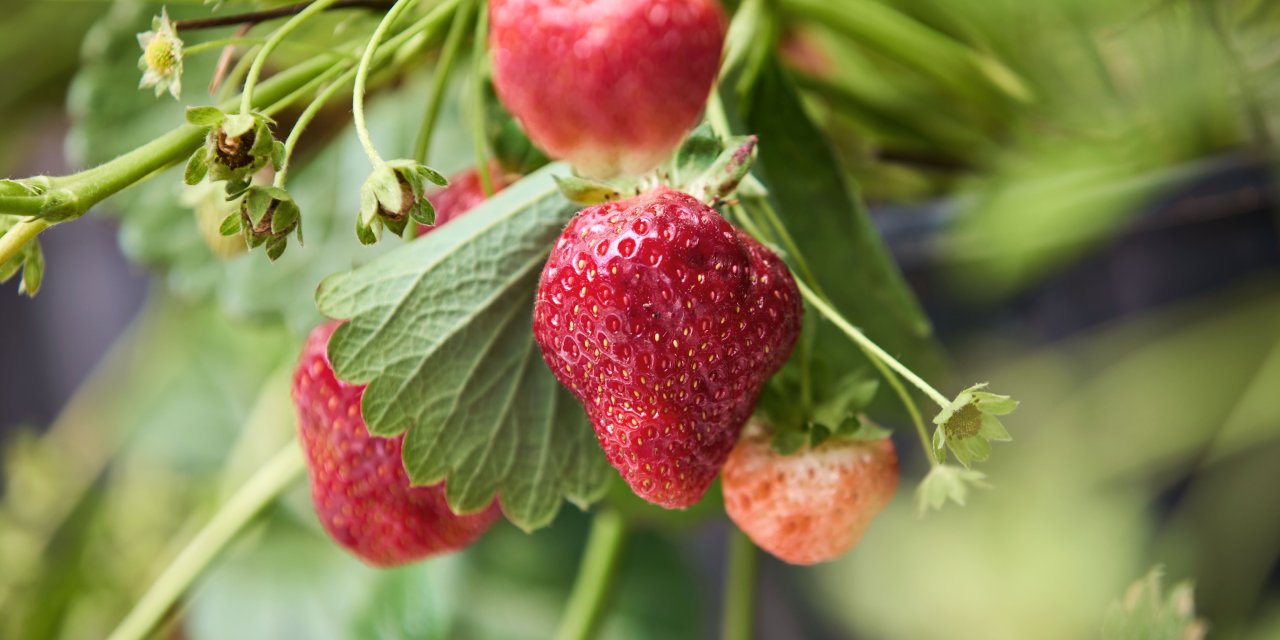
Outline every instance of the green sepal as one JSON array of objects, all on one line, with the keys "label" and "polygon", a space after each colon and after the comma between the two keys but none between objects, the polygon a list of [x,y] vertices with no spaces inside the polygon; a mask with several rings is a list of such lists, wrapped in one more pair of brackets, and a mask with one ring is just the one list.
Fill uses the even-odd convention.
[{"label": "green sepal", "polygon": [[266,251],[268,259],[273,262],[279,258],[283,253],[287,246],[287,237],[273,237],[266,241]]},{"label": "green sepal", "polygon": [[296,203],[286,195],[284,199],[278,199],[272,216],[271,227],[272,235],[276,237],[285,237],[298,225],[300,218],[300,210]]},{"label": "green sepal", "polygon": [[1207,625],[1205,621],[1196,617],[1194,586],[1189,580],[1176,583],[1166,594],[1163,584],[1164,573],[1162,567],[1156,565],[1145,576],[1129,586],[1123,595],[1109,606],[1103,619],[1100,635],[1101,640],[1144,640],[1148,639],[1175,640],[1203,640],[1207,632]]},{"label": "green sepal", "polygon": [[398,159],[383,164],[372,172],[361,187],[361,204],[357,221],[357,236],[363,244],[371,244],[379,238],[383,227],[402,237],[410,221],[429,225],[435,223],[435,210],[427,198],[426,193],[429,185],[447,186],[448,181],[443,175],[431,168],[409,159]]},{"label": "green sepal", "polygon": [[220,129],[226,137],[233,138],[238,138],[256,127],[256,119],[253,113],[239,113],[232,115],[226,115],[220,124]]},{"label": "green sepal", "polygon": [[235,211],[224,218],[220,225],[219,230],[220,235],[225,236],[232,236],[240,233],[242,228],[241,221],[241,215],[239,211]]},{"label": "green sepal", "polygon": [[412,220],[423,225],[432,226],[435,224],[436,216],[436,211],[434,206],[427,199],[423,198],[418,203],[410,212]]},{"label": "green sepal", "polygon": [[285,146],[283,142],[274,139],[273,143],[271,157],[271,163],[273,170],[279,172],[283,165],[285,154]]},{"label": "green sepal", "polygon": [[363,215],[356,218],[356,234],[358,239],[362,244],[371,245],[377,242],[379,238],[381,230],[381,223],[375,219],[371,224],[366,224],[363,219]]},{"label": "green sepal", "polygon": [[557,186],[566,199],[575,204],[582,206],[590,206],[619,199],[623,194],[619,188],[607,182],[573,175],[554,177]]},{"label": "green sepal", "polygon": [[729,138],[725,142],[724,149],[704,171],[687,184],[685,191],[710,203],[721,201],[733,194],[743,179],[747,176],[756,157],[756,135]]},{"label": "green sepal", "polygon": [[206,107],[188,107],[185,114],[185,119],[189,124],[202,127],[214,127],[220,125],[226,120],[227,116],[224,112],[215,107],[204,106]]},{"label": "green sepal", "polygon": [[38,242],[32,241],[24,250],[25,257],[22,262],[22,277],[19,287],[19,293],[33,298],[38,292],[42,282],[45,269],[45,262],[42,247]]},{"label": "green sepal", "polygon": [[228,200],[233,200],[243,196],[246,191],[249,190],[252,185],[251,177],[229,179],[225,183],[225,190]]},{"label": "green sepal", "polygon": [[809,435],[803,431],[792,429],[786,429],[788,430],[776,431],[770,442],[772,449],[781,455],[791,455],[797,452],[809,444]]},{"label": "green sepal", "polygon": [[708,123],[703,123],[693,130],[685,139],[675,154],[671,163],[670,177],[674,184],[690,184],[699,176],[718,158],[724,148],[719,138],[714,134],[712,126]]},{"label": "green sepal", "polygon": [[832,427],[840,425],[865,410],[874,398],[879,388],[879,380],[869,368],[864,368],[843,377],[838,381],[825,400],[815,406],[812,412],[812,420]]},{"label": "green sepal", "polygon": [[949,501],[964,507],[972,488],[990,488],[985,481],[986,475],[976,470],[945,464],[938,464],[932,468],[917,488],[914,499],[917,514],[922,516],[932,509],[939,509]]},{"label": "green sepal", "polygon": [[205,147],[201,146],[194,151],[189,158],[184,169],[184,183],[193,186],[202,181],[208,173],[207,153]]}]

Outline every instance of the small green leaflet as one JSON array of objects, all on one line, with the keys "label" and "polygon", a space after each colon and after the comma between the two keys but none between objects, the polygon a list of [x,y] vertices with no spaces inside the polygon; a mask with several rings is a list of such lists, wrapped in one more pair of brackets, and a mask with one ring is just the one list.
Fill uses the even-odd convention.
[{"label": "small green leaflet", "polygon": [[514,184],[462,218],[353,271],[326,278],[317,295],[318,307],[328,316],[349,320],[331,338],[329,354],[339,378],[368,385],[363,400],[363,415],[372,433],[388,436],[405,432],[404,463],[414,483],[431,484],[447,479],[446,494],[452,508],[463,513],[483,509],[497,492],[508,519],[528,531],[551,523],[563,497],[583,507],[601,497],[606,490],[609,469],[592,430],[576,400],[556,382],[542,360],[531,334],[533,291],[549,250],[576,208],[560,195],[552,175],[568,173],[564,165],[552,165]]}]

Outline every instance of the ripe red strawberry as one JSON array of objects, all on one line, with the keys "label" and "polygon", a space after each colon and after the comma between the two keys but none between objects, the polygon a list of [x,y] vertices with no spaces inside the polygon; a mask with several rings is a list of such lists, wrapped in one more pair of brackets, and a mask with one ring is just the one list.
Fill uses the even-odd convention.
[{"label": "ripe red strawberry", "polygon": [[553,158],[567,160],[585,175],[600,178],[643,173],[664,161],[697,122],[718,72],[727,21],[717,0],[491,0],[490,5],[490,45],[494,85],[502,104],[520,121],[530,139]]},{"label": "ripe red strawberry", "polygon": [[[436,211],[435,224],[431,226],[419,225],[418,230],[420,236],[462,215],[482,203],[487,197],[482,188],[477,170],[473,168],[456,174],[450,178],[448,186],[433,191],[427,196]],[[517,178],[507,174],[494,162],[489,170],[494,192],[500,191]]]},{"label": "ripe red strawberry", "polygon": [[898,483],[899,471],[895,450],[891,440],[859,441],[833,438],[814,448],[806,448],[792,455],[781,455],[771,447],[768,435],[752,424],[733,450],[721,473],[725,509],[730,518],[758,546],[787,563],[804,565],[833,560],[847,551],[859,540],[874,517],[889,503]]},{"label": "ripe red strawberry", "polygon": [[551,253],[537,289],[533,333],[552,372],[582,402],[608,458],[639,497],[668,508],[685,508],[697,502],[715,477],[754,406],[763,383],[786,362],[799,331],[802,308],[795,282],[781,259],[753,239],[736,230],[715,211],[688,194],[661,188],[631,199],[586,208],[569,223]]},{"label": "ripe red strawberry", "polygon": [[310,471],[313,502],[324,528],[337,542],[365,561],[376,566],[393,566],[464,548],[485,532],[501,514],[496,501],[480,513],[460,516],[453,513],[446,503],[443,483],[427,487],[412,487],[401,461],[402,436],[393,439],[370,436],[361,415],[362,385],[351,385],[336,379],[326,354],[327,341],[339,323],[333,322],[316,327],[307,339],[293,381],[293,396],[298,418],[298,429]]}]

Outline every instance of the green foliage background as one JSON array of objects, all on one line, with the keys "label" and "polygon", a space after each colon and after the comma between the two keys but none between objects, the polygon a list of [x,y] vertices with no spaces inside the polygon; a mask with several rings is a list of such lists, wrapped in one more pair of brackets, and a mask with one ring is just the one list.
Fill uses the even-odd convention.
[{"label": "green foliage background", "polygon": [[[1113,238],[1143,205],[1228,154],[1274,159],[1273,133],[1280,124],[1280,9],[1265,0],[1110,2],[1102,0],[779,0],[768,24],[790,56],[758,64],[750,92],[727,96],[733,120],[761,136],[760,176],[823,285],[849,316],[911,364],[944,376],[943,359],[866,218],[863,200],[906,204],[947,197],[962,213],[937,243],[942,269],[958,292],[996,304]],[[1191,578],[1214,637],[1259,639],[1280,637],[1280,598],[1271,576],[1280,553],[1280,476],[1280,302],[1274,277],[1084,333],[1063,344],[1035,347],[1018,335],[980,331],[950,350],[953,380],[989,379],[1023,402],[1009,424],[1015,436],[986,469],[996,487],[923,521],[912,515],[909,490],[920,470],[907,466],[900,495],[852,554],[820,569],[765,568],[802,632],[884,638],[1082,638],[1097,634],[1108,604],[1156,563],[1174,580]],[[396,239],[364,248],[350,230],[367,169],[340,101],[316,125],[291,187],[304,212],[307,242],[271,265],[257,253],[221,261],[202,242],[175,170],[154,178],[92,213],[117,217],[123,252],[159,276],[145,309],[52,426],[7,442],[0,523],[0,637],[102,637],[217,506],[293,431],[286,379],[302,335],[319,320],[314,295],[323,278],[361,266],[342,282],[372,288],[380,265],[417,264]],[[384,573],[366,568],[327,542],[300,487],[269,512],[198,584],[175,623],[191,638],[307,637],[542,638],[554,627],[584,540],[586,518],[571,506],[532,536],[503,524],[466,553]],[[0,174],[22,159],[23,125],[64,107],[73,120],[66,148],[78,164],[96,165],[182,122],[181,105],[137,91],[136,41],[160,5],[121,0],[109,3],[24,2],[0,23],[0,59],[6,72],[0,118],[14,134],[0,144]],[[626,502],[636,522],[605,633],[608,638],[698,638],[713,633],[717,603],[702,542],[724,526],[712,495],[708,507],[671,515]],[[429,80],[426,60],[379,82],[370,117],[378,144],[390,157],[409,156]],[[474,163],[459,99],[447,102],[431,165],[448,174]],[[372,26],[369,16],[316,22],[301,37],[315,43]],[[212,57],[188,60],[186,100],[201,103]],[[838,367],[851,368],[858,358],[837,333],[823,330],[820,343]],[[174,17],[208,14],[201,4],[172,4]],[[306,57],[282,49],[279,66]],[[802,35],[809,58],[792,49]]]}]

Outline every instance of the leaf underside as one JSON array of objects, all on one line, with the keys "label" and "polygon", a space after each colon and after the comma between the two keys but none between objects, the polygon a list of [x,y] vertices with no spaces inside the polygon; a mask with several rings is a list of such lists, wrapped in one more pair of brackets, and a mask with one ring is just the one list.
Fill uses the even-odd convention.
[{"label": "leaf underside", "polygon": [[483,509],[497,494],[508,520],[529,531],[552,521],[563,497],[583,507],[602,496],[609,469],[583,411],[575,399],[556,382],[542,360],[531,333],[533,293],[550,248],[576,208],[560,195],[551,174],[568,172],[562,165],[555,165],[523,179],[456,221],[363,267],[325,279],[316,297],[322,313],[349,321],[334,333],[328,349],[339,378],[368,385],[362,404],[369,431],[389,437],[406,431],[403,450],[406,468],[416,485],[444,482],[450,506],[462,514]]}]

